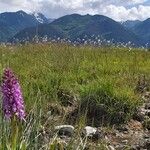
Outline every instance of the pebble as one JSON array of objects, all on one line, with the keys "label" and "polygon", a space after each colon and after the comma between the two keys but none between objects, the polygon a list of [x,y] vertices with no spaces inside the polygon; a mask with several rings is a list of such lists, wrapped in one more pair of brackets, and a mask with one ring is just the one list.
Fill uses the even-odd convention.
[{"label": "pebble", "polygon": [[98,129],[90,126],[86,126],[83,130],[83,134],[88,137],[93,136],[96,132],[97,130]]},{"label": "pebble", "polygon": [[109,150],[114,150],[116,149],[112,146],[110,145],[106,148]]},{"label": "pebble", "polygon": [[55,129],[56,130],[58,131],[58,135],[63,136],[67,136],[71,137],[73,135],[74,131],[74,127],[70,125],[59,125],[61,126],[56,126]]},{"label": "pebble", "polygon": [[104,138],[104,134],[98,131],[98,129],[90,126],[87,126],[83,129],[82,134],[84,137],[87,137],[93,140],[94,141],[96,141],[102,138],[103,136]]},{"label": "pebble", "polygon": [[128,140],[123,140],[122,143],[127,145],[128,144]]}]

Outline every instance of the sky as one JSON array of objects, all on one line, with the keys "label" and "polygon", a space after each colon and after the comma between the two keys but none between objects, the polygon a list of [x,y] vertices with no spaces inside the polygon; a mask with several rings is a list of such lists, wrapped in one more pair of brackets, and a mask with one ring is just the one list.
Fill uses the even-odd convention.
[{"label": "sky", "polygon": [[87,14],[92,14],[90,15],[98,14],[107,16],[117,21],[136,20],[144,20],[148,18],[150,18],[150,0],[0,0],[0,13],[5,12],[12,12],[20,10],[23,10],[29,13],[34,12],[39,12],[43,13],[46,17],[51,18],[57,18],[66,15],[76,13],[84,15]]}]

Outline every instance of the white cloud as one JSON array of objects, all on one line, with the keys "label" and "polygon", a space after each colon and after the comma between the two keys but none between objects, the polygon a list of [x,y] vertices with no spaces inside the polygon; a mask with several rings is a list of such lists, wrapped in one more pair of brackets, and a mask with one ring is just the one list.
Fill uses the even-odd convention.
[{"label": "white cloud", "polygon": [[[145,2],[146,1],[148,0],[126,0],[125,2],[129,4],[140,4]],[[120,0],[123,2],[125,0]]]},{"label": "white cloud", "polygon": [[144,20],[150,17],[150,6],[146,6],[140,5],[137,7],[133,7],[129,9],[128,9],[122,6],[108,5],[110,6],[106,6],[105,9],[102,10],[102,12],[100,11],[103,15],[108,14],[106,15],[114,19],[119,21],[128,20],[135,20],[139,19],[140,20]]},{"label": "white cloud", "polygon": [[26,10],[24,11],[30,12],[35,11],[39,11],[43,13],[48,17],[55,18],[68,14],[74,13],[87,14],[87,13],[92,14],[100,14],[105,15],[112,18],[116,20],[138,19],[143,20],[149,17],[150,17],[150,7],[148,2],[149,0],[98,0],[0,0],[0,12],[9,11]]}]

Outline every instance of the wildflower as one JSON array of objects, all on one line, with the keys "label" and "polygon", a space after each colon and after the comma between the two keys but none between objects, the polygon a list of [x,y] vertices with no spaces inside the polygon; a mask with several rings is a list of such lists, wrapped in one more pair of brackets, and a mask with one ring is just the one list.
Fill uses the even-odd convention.
[{"label": "wildflower", "polygon": [[21,89],[19,83],[17,79],[13,73],[11,69],[7,68],[4,71],[4,73],[2,79],[2,86],[1,86],[3,97],[3,103],[2,105],[4,114],[7,119],[11,119],[12,117],[17,116],[19,119],[24,120],[25,116],[25,111],[23,99]]}]

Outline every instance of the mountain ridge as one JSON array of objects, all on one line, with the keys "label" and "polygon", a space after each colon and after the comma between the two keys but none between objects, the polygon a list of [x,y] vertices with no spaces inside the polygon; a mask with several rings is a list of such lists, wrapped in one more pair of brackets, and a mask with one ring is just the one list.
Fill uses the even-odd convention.
[{"label": "mountain ridge", "polygon": [[150,25],[150,18],[147,19],[142,22],[138,24],[134,27],[133,32],[139,36],[144,40],[147,45],[147,42],[150,47],[150,27],[149,29]]},{"label": "mountain ridge", "polygon": [[49,39],[53,39],[62,38],[67,39],[71,41],[75,41],[79,39],[82,40],[95,40],[98,36],[98,38],[110,41],[114,43],[131,43],[138,46],[144,46],[147,42],[150,43],[150,32],[149,28],[150,24],[150,19],[143,21],[136,20],[134,21],[128,20],[124,22],[118,22],[110,18],[103,15],[91,15],[87,14],[87,15],[74,14],[63,16],[57,19],[52,19],[46,18],[43,14],[36,12],[29,14],[21,10],[16,12],[5,12],[0,14],[0,42],[15,41],[17,38],[17,41],[31,40],[37,35],[41,38],[46,37]]},{"label": "mountain ridge", "polygon": [[[41,36],[45,33],[50,33],[51,26],[55,26],[61,33],[64,33],[64,38],[68,38],[69,40],[74,41],[79,38],[81,39],[85,37],[86,35],[87,39],[93,39],[92,36],[92,35],[96,36],[100,36],[107,40],[111,40],[114,39],[114,42],[124,42],[126,43],[130,41],[138,45],[138,43],[141,43],[140,38],[139,38],[133,33],[129,30],[126,29],[119,23],[108,17],[101,15],[88,15],[70,14],[72,15],[67,15],[59,18],[55,20],[51,23],[44,27],[46,25],[44,24],[38,27],[39,30],[38,35]],[[27,28],[29,29],[25,29],[24,32],[19,33],[15,35],[15,39],[16,38],[20,40],[22,39],[19,37],[23,37],[24,33],[30,37],[30,38],[35,36],[35,33],[32,37],[31,33],[31,29]],[[49,34],[48,37],[54,37],[54,33],[55,34],[53,31],[52,35]],[[45,29],[47,26],[47,32]],[[43,28],[43,32],[42,34],[42,30]],[[24,39],[26,38],[24,35]],[[49,25],[49,30],[48,28]]]},{"label": "mountain ridge", "polygon": [[[26,28],[35,26],[40,23],[34,15],[28,14],[25,12],[21,10],[20,10],[16,12],[5,12],[0,14],[0,34],[1,32],[0,37],[0,41],[6,41],[10,38],[12,37],[20,31]],[[45,23],[47,22],[42,22]],[[45,19],[46,21],[46,18]]]}]

